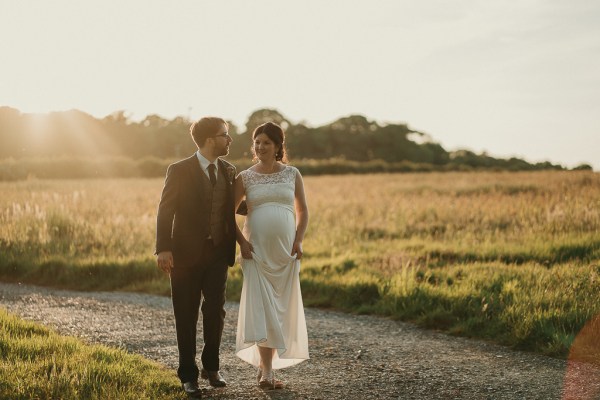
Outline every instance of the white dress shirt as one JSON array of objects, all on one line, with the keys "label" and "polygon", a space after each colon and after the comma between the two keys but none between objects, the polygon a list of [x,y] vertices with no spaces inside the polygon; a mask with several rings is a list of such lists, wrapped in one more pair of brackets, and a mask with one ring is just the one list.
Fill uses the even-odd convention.
[{"label": "white dress shirt", "polygon": [[[202,169],[206,176],[210,179],[210,176],[208,170],[208,166],[212,163],[204,157],[200,152],[199,149],[196,153],[198,159],[200,163]],[[218,163],[216,159],[214,163],[215,167],[215,175],[218,180]]]}]

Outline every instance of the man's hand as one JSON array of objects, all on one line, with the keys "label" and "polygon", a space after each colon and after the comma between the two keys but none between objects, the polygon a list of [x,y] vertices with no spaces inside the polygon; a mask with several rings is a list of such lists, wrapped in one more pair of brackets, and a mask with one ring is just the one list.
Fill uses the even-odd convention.
[{"label": "man's hand", "polygon": [[174,266],[172,252],[170,251],[161,251],[157,256],[157,260],[158,268],[162,270],[164,272],[168,274],[170,274],[170,273]]}]

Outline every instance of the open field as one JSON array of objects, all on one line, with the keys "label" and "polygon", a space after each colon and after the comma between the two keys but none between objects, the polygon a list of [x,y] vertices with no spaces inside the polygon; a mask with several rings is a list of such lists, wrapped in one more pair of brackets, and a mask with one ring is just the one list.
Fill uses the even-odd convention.
[{"label": "open field", "polygon": [[[546,172],[512,173],[453,173],[311,176],[305,178],[311,218],[304,246],[306,251],[301,274],[305,305],[337,308],[347,311],[388,315],[452,333],[488,339],[514,347],[562,357],[566,356],[577,333],[600,311],[600,174],[589,172]],[[0,183],[0,279],[84,290],[128,290],[168,294],[168,279],[156,269],[153,254],[156,209],[163,179],[140,179],[100,180],[37,180]],[[240,295],[241,271],[235,267],[230,274],[228,298],[235,299]],[[582,348],[600,348],[599,335],[588,335],[589,341]],[[582,351],[593,358],[599,353]]]}]

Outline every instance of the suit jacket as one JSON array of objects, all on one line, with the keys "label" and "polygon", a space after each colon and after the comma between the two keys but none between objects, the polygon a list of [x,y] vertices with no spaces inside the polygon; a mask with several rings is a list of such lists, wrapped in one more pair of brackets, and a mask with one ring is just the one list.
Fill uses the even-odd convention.
[{"label": "suit jacket", "polygon": [[[200,259],[203,242],[210,236],[210,227],[209,223],[211,206],[210,199],[207,193],[213,189],[209,179],[202,170],[196,154],[192,156],[170,165],[167,170],[167,174],[158,209],[157,220],[156,253],[169,250],[173,253],[175,268],[189,268],[195,265]],[[226,197],[225,236],[223,240],[223,247],[228,265],[232,266],[235,261],[235,218],[233,192],[233,184],[236,174],[235,166],[218,158],[218,179],[226,179],[227,192]]]}]

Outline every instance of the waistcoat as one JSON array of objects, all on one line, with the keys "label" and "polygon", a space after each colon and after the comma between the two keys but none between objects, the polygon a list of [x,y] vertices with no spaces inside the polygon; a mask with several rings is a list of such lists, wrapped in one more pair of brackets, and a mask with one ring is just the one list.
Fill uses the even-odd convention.
[{"label": "waistcoat", "polygon": [[220,244],[225,235],[225,226],[226,222],[225,218],[225,210],[227,191],[227,184],[225,176],[219,172],[217,175],[217,182],[215,186],[209,185],[212,190],[208,192],[209,203],[211,204],[211,211],[209,220],[210,230],[210,234],[213,240],[215,246]]}]

